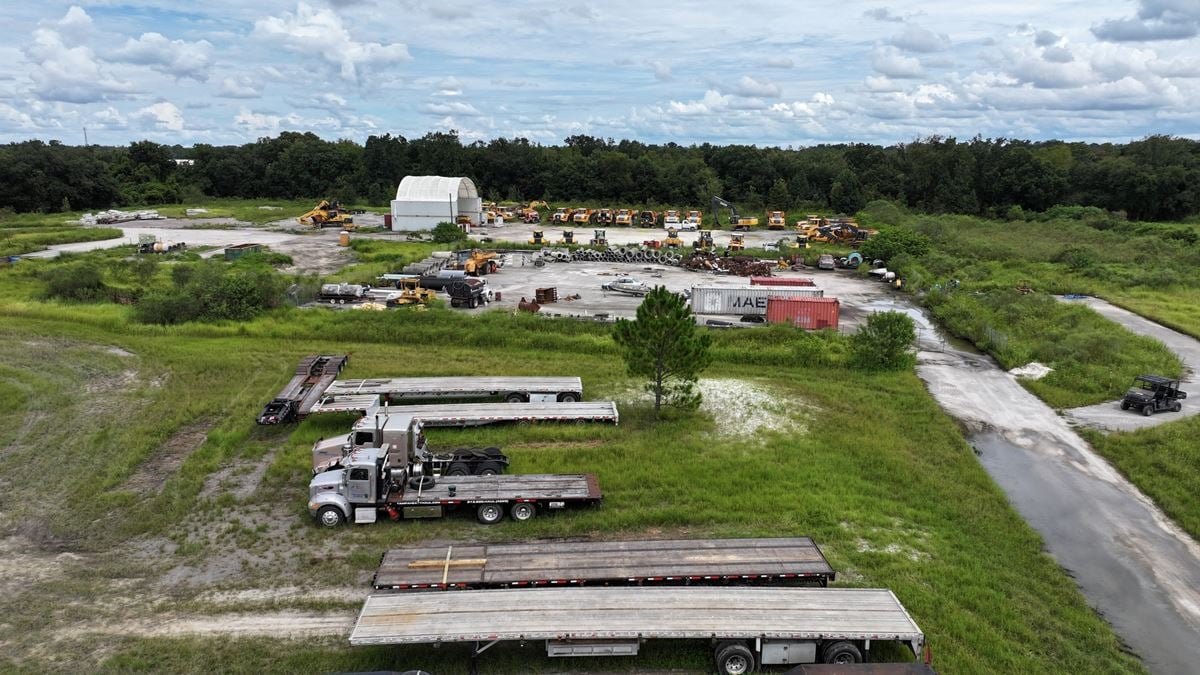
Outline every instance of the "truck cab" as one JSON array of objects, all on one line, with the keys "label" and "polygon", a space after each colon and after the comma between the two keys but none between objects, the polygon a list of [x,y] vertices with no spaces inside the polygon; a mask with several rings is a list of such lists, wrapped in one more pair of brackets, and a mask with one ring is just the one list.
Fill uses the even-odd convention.
[{"label": "truck cab", "polygon": [[349,520],[358,523],[375,522],[379,506],[385,504],[390,493],[393,479],[398,479],[402,484],[407,475],[407,469],[399,470],[399,476],[394,476],[389,461],[390,448],[386,445],[379,448],[362,448],[351,452],[343,461],[343,468],[318,474],[310,481],[308,511],[323,526],[336,527]]}]

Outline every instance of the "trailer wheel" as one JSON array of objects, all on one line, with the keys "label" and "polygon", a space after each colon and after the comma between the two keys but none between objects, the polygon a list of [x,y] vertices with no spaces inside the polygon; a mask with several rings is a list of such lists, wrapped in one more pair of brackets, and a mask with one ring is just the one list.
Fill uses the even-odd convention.
[{"label": "trailer wheel", "polygon": [[577,402],[581,399],[578,394],[574,392],[563,392],[558,395],[557,400],[560,402]]},{"label": "trailer wheel", "polygon": [[1147,404],[1142,407],[1142,411],[1143,416],[1151,416],[1154,412],[1153,408],[1153,404]]},{"label": "trailer wheel", "polygon": [[527,401],[525,395],[517,392],[513,392],[506,395],[504,401],[511,403],[519,403]]},{"label": "trailer wheel", "polygon": [[330,528],[335,528],[341,525],[345,521],[345,517],[340,509],[335,506],[329,505],[323,507],[318,511],[317,516],[318,522],[325,527]]},{"label": "trailer wheel", "polygon": [[1182,404],[1177,401],[1173,405],[1171,409],[1174,412],[1180,412],[1182,408]]},{"label": "trailer wheel", "polygon": [[519,503],[511,505],[510,514],[514,521],[521,522],[531,520],[536,514],[536,509],[534,505],[530,503]]},{"label": "trailer wheel", "polygon": [[846,641],[839,641],[831,644],[824,649],[822,659],[824,663],[833,664],[852,664],[862,662],[862,655],[860,650],[853,643]]},{"label": "trailer wheel", "polygon": [[479,465],[476,475],[483,476],[493,476],[501,473],[501,467],[498,463],[491,461],[484,462]]},{"label": "trailer wheel", "polygon": [[456,461],[451,463],[448,467],[445,473],[446,476],[466,476],[470,474],[469,466],[465,463]]},{"label": "trailer wheel", "polygon": [[754,672],[756,668],[754,656],[750,649],[745,645],[740,643],[725,643],[718,645],[715,655],[717,670],[721,675],[743,675]]},{"label": "trailer wheel", "polygon": [[477,509],[477,518],[480,523],[487,525],[499,523],[504,518],[504,511],[500,504],[481,504]]}]

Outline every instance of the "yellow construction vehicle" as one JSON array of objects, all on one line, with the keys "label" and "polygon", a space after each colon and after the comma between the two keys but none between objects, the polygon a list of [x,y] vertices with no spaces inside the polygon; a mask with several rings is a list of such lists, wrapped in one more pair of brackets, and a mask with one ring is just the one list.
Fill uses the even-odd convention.
[{"label": "yellow construction vehicle", "polygon": [[663,220],[663,224],[665,227],[678,226],[682,224],[682,222],[679,211],[675,210],[668,210],[664,213]]},{"label": "yellow construction vehicle", "polygon": [[551,223],[558,225],[571,222],[571,219],[575,209],[565,208],[560,207],[551,215]]},{"label": "yellow construction vehicle", "polygon": [[604,208],[595,212],[592,222],[603,225],[613,225],[615,222],[615,212],[611,209]]},{"label": "yellow construction vehicle", "polygon": [[635,215],[634,211],[630,209],[620,209],[616,211],[615,218],[615,225],[620,226],[632,226]]},{"label": "yellow construction vehicle", "polygon": [[729,219],[731,227],[735,229],[747,229],[758,224],[758,217],[741,216],[733,204],[717,196],[713,196],[711,200],[711,209],[713,213],[713,224],[718,227],[720,226],[719,213],[719,207],[725,207],[730,211],[730,215]]},{"label": "yellow construction vehicle", "polygon": [[606,230],[598,229],[594,231],[593,238],[590,240],[589,245],[599,247],[607,247],[608,243],[606,237]]},{"label": "yellow construction vehicle", "polygon": [[742,233],[732,233],[730,241],[727,248],[728,252],[742,252],[745,248],[744,238],[746,236]]},{"label": "yellow construction vehicle", "polygon": [[702,224],[703,219],[702,212],[698,210],[689,210],[688,215],[685,222],[699,228]]},{"label": "yellow construction vehicle", "polygon": [[568,230],[564,229],[562,233],[562,237],[559,243],[563,245],[574,245],[574,237],[573,230]]},{"label": "yellow construction vehicle", "polygon": [[544,232],[541,230],[531,230],[531,239],[527,242],[532,245],[540,246],[544,244]]},{"label": "yellow construction vehicle", "polygon": [[591,209],[575,209],[571,216],[571,222],[578,224],[589,224],[593,222],[595,211]]},{"label": "yellow construction vehicle", "polygon": [[703,250],[708,251],[714,249],[714,241],[710,230],[700,230],[698,238],[693,244],[693,248],[696,250]]},{"label": "yellow construction vehicle", "polygon": [[669,248],[683,247],[683,242],[678,236],[678,229],[674,227],[666,227],[667,237],[662,241],[662,245]]},{"label": "yellow construction vehicle", "polygon": [[323,228],[329,226],[352,230],[356,228],[353,223],[353,216],[347,211],[343,210],[338,201],[321,200],[313,209],[297,218],[299,223],[319,228]]},{"label": "yellow construction vehicle", "polygon": [[426,305],[436,297],[436,291],[422,287],[419,278],[398,279],[395,283],[398,292],[388,295],[386,302],[386,307],[392,307],[417,304]]},{"label": "yellow construction vehicle", "polygon": [[784,230],[786,227],[786,214],[782,211],[770,211],[767,220],[769,230]]},{"label": "yellow construction vehicle", "polygon": [[525,208],[528,209],[548,209],[550,208],[547,202],[539,200],[535,200],[529,202]]},{"label": "yellow construction vehicle", "polygon": [[658,223],[658,216],[657,212],[650,210],[645,210],[640,212],[638,222],[640,227],[649,228],[657,227]]},{"label": "yellow construction vehicle", "polygon": [[537,224],[541,222],[541,214],[537,209],[531,208],[525,208],[520,211],[520,218],[523,223],[528,224]]},{"label": "yellow construction vehicle", "polygon": [[496,272],[500,266],[496,260],[497,254],[493,252],[486,252],[479,249],[465,249],[455,252],[452,262],[452,268],[461,270],[470,276],[481,276]]}]

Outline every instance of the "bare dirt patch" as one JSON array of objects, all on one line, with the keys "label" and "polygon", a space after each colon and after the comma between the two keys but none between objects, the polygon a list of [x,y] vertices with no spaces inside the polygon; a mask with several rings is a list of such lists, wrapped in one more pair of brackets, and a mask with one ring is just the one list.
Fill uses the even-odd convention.
[{"label": "bare dirt patch", "polygon": [[[711,416],[720,435],[748,439],[761,432],[804,433],[807,429],[807,419],[817,409],[815,405],[798,397],[785,394],[761,383],[750,380],[727,378],[713,379],[700,379],[696,386],[702,396],[701,411]],[[642,403],[653,400],[649,393],[641,389],[631,389],[621,397]]]},{"label": "bare dirt patch", "polygon": [[30,584],[54,579],[63,575],[65,567],[71,564],[81,562],[84,557],[72,552],[49,553],[42,550],[33,540],[21,535],[0,538],[0,593],[8,597],[23,590]]},{"label": "bare dirt patch", "polygon": [[140,494],[157,494],[170,476],[176,471],[189,456],[203,444],[214,423],[212,419],[202,419],[184,427],[176,432],[140,466],[126,482],[122,489],[132,490]]}]

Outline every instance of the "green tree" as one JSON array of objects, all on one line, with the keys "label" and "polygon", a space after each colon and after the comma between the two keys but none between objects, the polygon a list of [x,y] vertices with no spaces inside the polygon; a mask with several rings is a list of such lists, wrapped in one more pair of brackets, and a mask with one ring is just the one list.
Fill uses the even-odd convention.
[{"label": "green tree", "polygon": [[851,171],[847,169],[840,174],[831,186],[829,198],[831,207],[840,213],[853,214],[862,208],[866,203],[861,185],[856,175]]},{"label": "green tree", "polygon": [[868,259],[880,259],[888,261],[900,255],[908,255],[915,258],[923,256],[928,252],[930,245],[929,239],[925,234],[902,228],[894,227],[881,229],[879,233],[870,237],[860,248],[862,255]]},{"label": "green tree", "polygon": [[633,321],[622,319],[617,322],[613,335],[615,340],[620,347],[630,375],[649,378],[648,390],[654,394],[656,416],[660,414],[663,404],[686,408],[698,406],[700,398],[694,387],[698,374],[712,362],[709,350],[711,339],[709,335],[700,332],[693,316],[683,297],[659,285],[645,296]]},{"label": "green tree", "polygon": [[433,240],[438,243],[453,243],[466,238],[465,234],[456,224],[449,222],[442,222],[437,224],[433,230]]},{"label": "green tree", "polygon": [[791,207],[791,196],[787,183],[783,178],[779,178],[774,183],[768,192],[767,200],[768,200],[767,208],[782,209],[786,210]]},{"label": "green tree", "polygon": [[851,339],[851,362],[854,367],[864,370],[900,370],[911,367],[915,360],[910,350],[916,338],[915,325],[911,317],[899,312],[889,311],[870,315],[866,323]]}]

